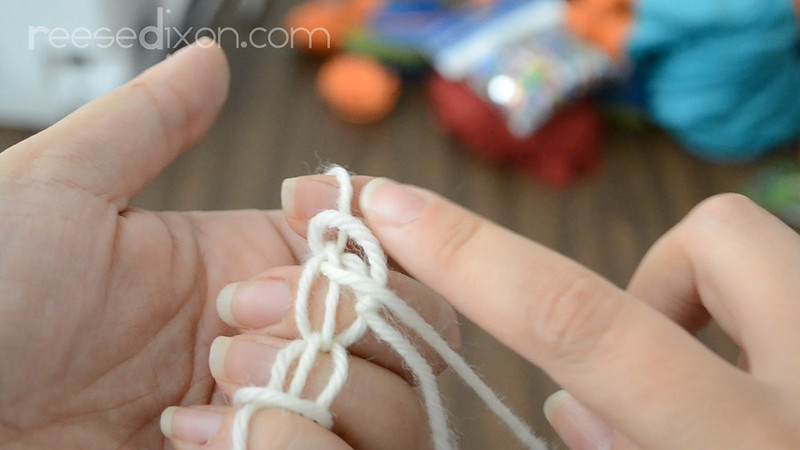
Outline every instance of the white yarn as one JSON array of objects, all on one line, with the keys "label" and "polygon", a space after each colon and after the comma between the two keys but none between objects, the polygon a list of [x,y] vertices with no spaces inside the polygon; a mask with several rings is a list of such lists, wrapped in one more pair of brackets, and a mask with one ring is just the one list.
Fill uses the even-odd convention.
[{"label": "white yarn", "polygon": [[[431,326],[412,308],[387,287],[388,275],[387,258],[376,238],[362,221],[352,216],[350,207],[353,191],[349,173],[337,165],[326,173],[335,176],[339,184],[338,210],[322,211],[310,220],[308,228],[308,242],[311,256],[303,268],[295,301],[295,317],[300,337],[279,352],[272,368],[270,381],[266,387],[253,386],[240,388],[234,395],[234,404],[240,406],[233,423],[233,450],[246,450],[249,422],[257,411],[264,408],[280,408],[302,415],[329,429],[334,425],[330,406],[344,384],[348,374],[347,348],[361,338],[368,329],[397,352],[414,374],[427,411],[434,446],[437,450],[452,449],[454,445],[434,373],[430,365],[404,334],[386,320],[385,315],[390,315],[415,333],[440,355],[443,359],[511,430],[521,443],[532,449],[543,450],[547,447],[497,396]],[[314,400],[300,398],[316,357],[321,352],[329,353],[334,365],[327,385]],[[325,312],[321,329],[315,330],[311,325],[308,312],[311,287],[319,275],[328,279],[328,289],[325,298]],[[336,317],[342,288],[348,288],[355,299],[354,307],[357,317],[347,328],[336,334]],[[296,361],[294,374],[286,390],[288,371]],[[347,249],[348,242],[359,248],[359,255]]]}]

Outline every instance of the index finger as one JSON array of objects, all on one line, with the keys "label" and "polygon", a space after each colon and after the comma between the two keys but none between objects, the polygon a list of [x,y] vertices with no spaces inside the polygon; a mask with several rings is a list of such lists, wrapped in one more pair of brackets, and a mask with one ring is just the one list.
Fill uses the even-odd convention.
[{"label": "index finger", "polygon": [[[719,415],[703,414],[699,398],[725,399],[730,414],[752,413],[746,402],[751,402],[752,382],[668,319],[580,265],[548,249],[485,220],[428,191],[377,178],[360,190],[360,211],[386,250],[411,274],[441,294],[462,313],[543,370],[613,426],[647,449],[701,444],[703,436],[724,435],[730,424],[719,419]],[[702,412],[700,416],[686,411]]]}]

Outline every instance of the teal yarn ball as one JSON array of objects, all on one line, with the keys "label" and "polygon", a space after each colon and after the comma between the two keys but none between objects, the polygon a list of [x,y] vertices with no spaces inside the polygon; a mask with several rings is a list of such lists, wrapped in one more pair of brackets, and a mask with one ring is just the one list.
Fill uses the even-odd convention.
[{"label": "teal yarn ball", "polygon": [[693,152],[702,157],[720,162],[736,162],[754,159],[800,136],[800,24],[793,0],[639,0],[636,4],[636,20],[627,43],[628,55],[642,77],[648,99],[647,108],[653,120],[670,131]]}]

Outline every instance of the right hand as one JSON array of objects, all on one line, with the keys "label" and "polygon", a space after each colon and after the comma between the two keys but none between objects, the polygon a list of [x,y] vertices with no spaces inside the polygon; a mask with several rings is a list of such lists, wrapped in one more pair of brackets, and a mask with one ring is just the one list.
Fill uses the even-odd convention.
[{"label": "right hand", "polygon": [[[571,260],[485,220],[428,191],[391,182],[360,177],[355,179],[361,214],[389,254],[412,275],[444,296],[455,308],[543,370],[579,400],[560,393],[549,406],[549,420],[572,449],[640,448],[655,449],[694,448],[800,448],[800,320],[799,235],[743,197],[734,195],[717,196],[703,203],[653,247],[624,291]],[[294,199],[283,207],[291,227],[301,230],[311,215],[309,205],[335,201],[336,181],[323,175],[288,180]],[[744,352],[741,367],[731,365],[697,341],[692,335],[713,316]]]}]

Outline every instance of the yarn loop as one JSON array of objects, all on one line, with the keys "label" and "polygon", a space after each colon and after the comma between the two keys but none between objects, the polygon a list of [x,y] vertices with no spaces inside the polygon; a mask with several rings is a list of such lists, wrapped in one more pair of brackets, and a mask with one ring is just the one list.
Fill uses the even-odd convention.
[{"label": "yarn loop", "polygon": [[[295,319],[300,337],[278,352],[267,386],[251,386],[240,388],[234,395],[234,404],[240,408],[233,422],[233,450],[246,450],[249,423],[255,413],[264,408],[279,408],[299,414],[329,429],[334,425],[330,406],[346,382],[348,371],[348,347],[357,341],[369,330],[399,354],[414,375],[427,411],[434,447],[438,450],[455,448],[432,367],[411,342],[393,323],[401,323],[431,347],[486,403],[499,418],[505,422],[520,441],[531,449],[546,449],[545,445],[511,411],[434,329],[413,309],[388,288],[389,271],[386,256],[377,239],[362,221],[351,215],[353,189],[348,171],[335,165],[327,173],[336,177],[339,184],[338,210],[323,210],[310,220],[308,228],[308,244],[311,255],[304,265],[298,286],[295,302]],[[332,363],[331,374],[323,390],[313,399],[303,398],[304,388],[319,353],[329,353]],[[315,329],[309,317],[309,301],[312,285],[321,278],[328,280],[324,301],[325,310],[320,329]],[[353,299],[356,319],[337,333],[336,319],[341,298],[347,290]]]}]

